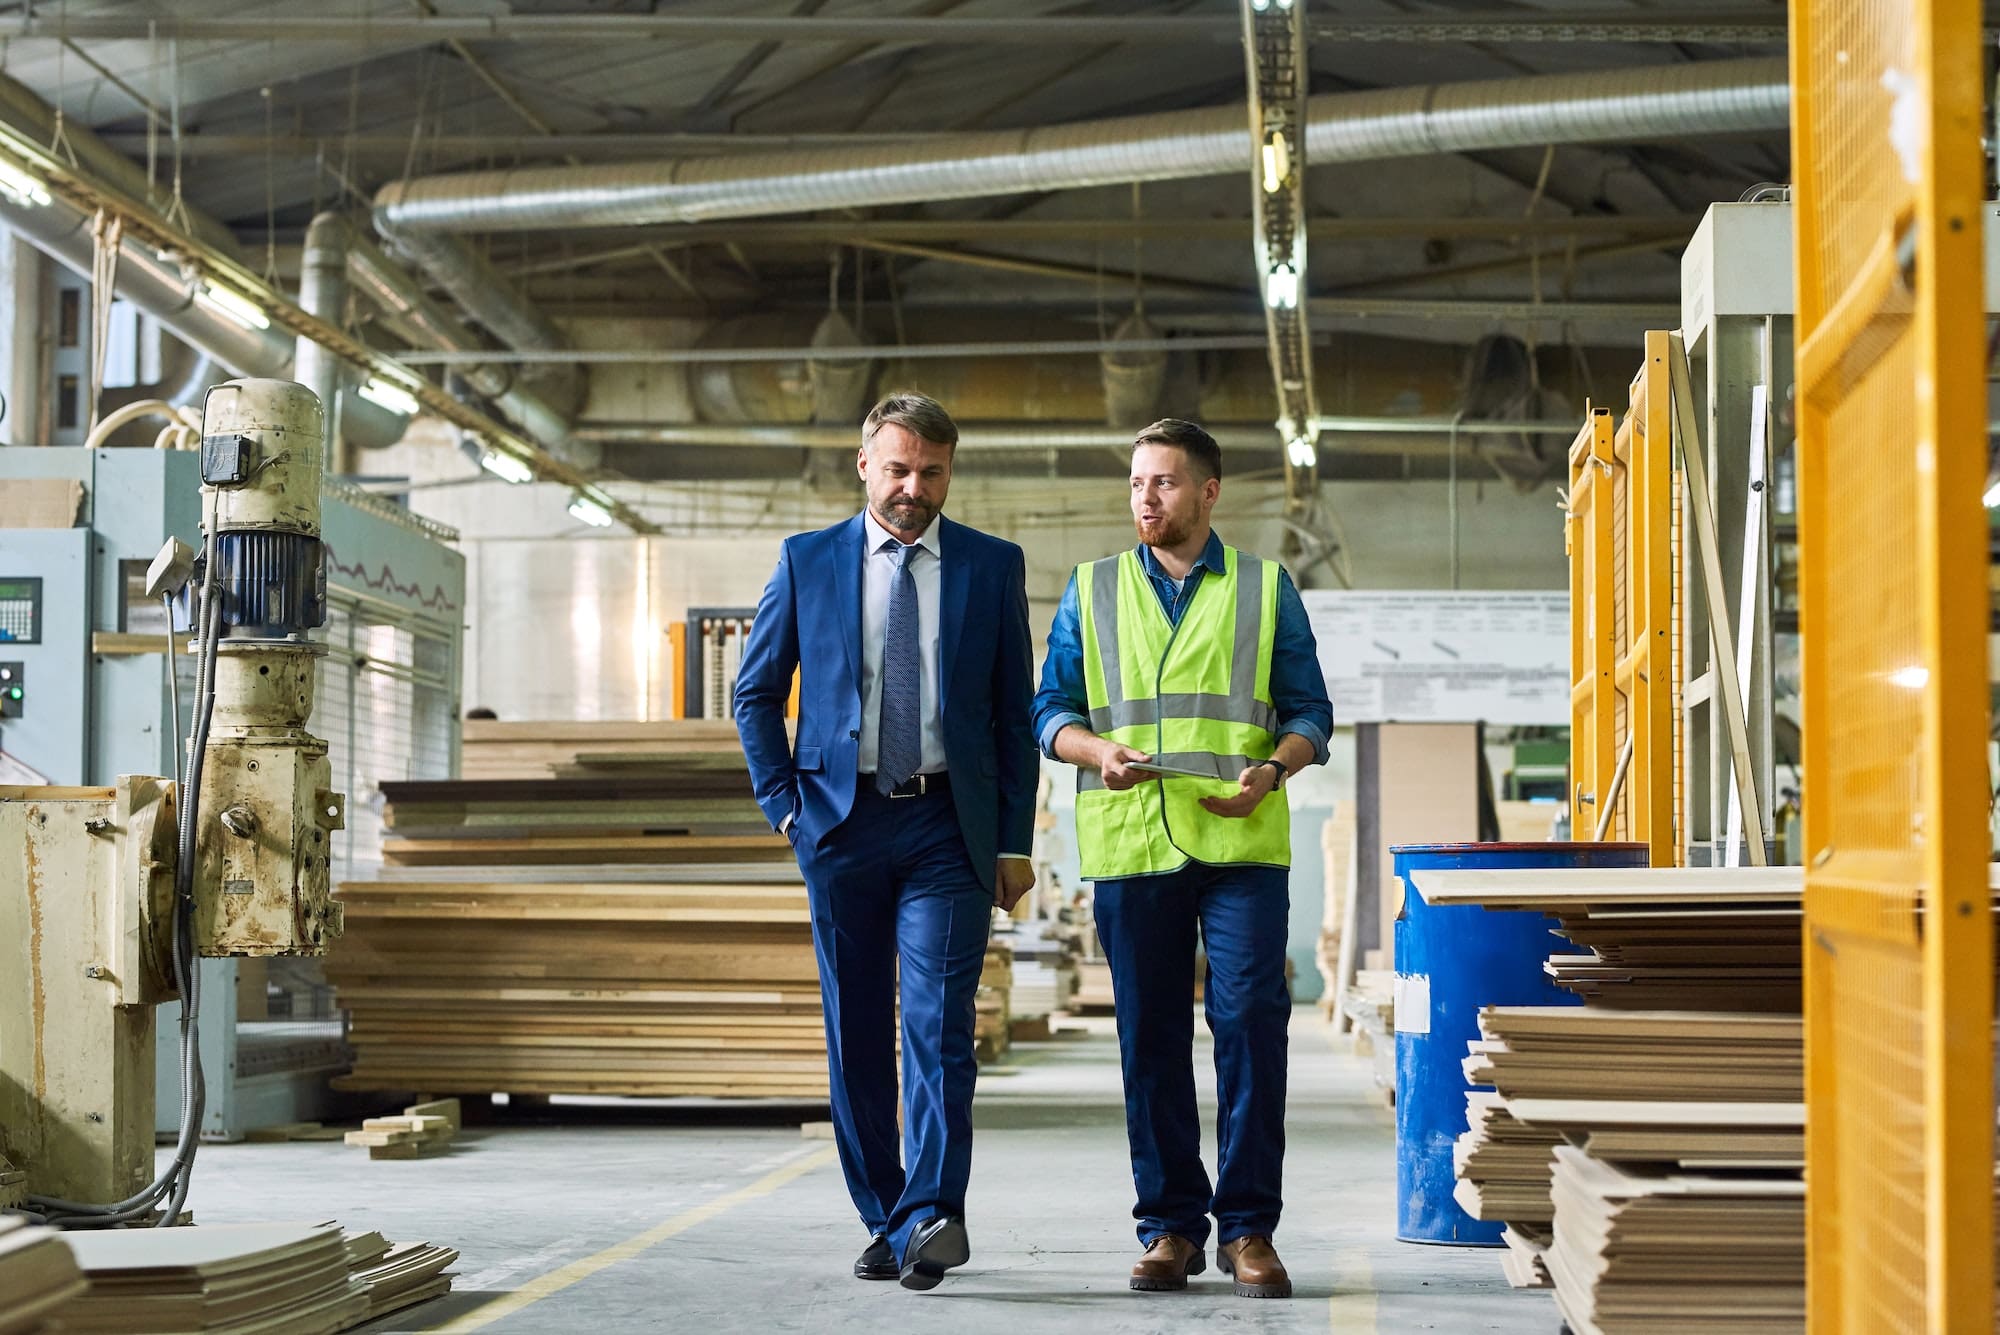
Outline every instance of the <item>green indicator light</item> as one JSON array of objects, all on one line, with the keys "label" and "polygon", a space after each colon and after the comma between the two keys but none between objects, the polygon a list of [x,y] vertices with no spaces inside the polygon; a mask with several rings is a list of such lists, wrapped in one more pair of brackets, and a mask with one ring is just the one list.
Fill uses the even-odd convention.
[{"label": "green indicator light", "polygon": [[23,698],[23,688],[16,686],[9,691],[9,698],[17,701]]}]

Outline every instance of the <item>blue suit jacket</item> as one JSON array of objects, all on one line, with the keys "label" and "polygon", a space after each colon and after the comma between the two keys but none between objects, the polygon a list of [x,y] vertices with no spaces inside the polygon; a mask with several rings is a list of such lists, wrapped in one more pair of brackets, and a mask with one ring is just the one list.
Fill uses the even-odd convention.
[{"label": "blue suit jacket", "polygon": [[[734,698],[735,716],[760,806],[775,828],[792,815],[790,837],[806,851],[850,814],[855,797],[861,724],[861,585],[866,526],[858,515],[838,525],[785,540],[775,573],[762,595],[741,661]],[[940,705],[952,800],[973,868],[990,888],[999,853],[1030,854],[1039,763],[1031,722],[1032,656],[1021,548],[940,516]],[[784,720],[795,668],[799,670],[800,694],[796,752],[788,740]]]}]

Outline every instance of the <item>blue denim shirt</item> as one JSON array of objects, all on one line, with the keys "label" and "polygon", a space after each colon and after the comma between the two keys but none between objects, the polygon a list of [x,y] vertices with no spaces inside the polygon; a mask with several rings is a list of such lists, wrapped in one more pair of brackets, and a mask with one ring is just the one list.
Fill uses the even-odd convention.
[{"label": "blue denim shirt", "polygon": [[[1308,617],[1291,578],[1281,567],[1270,684],[1280,735],[1291,733],[1306,739],[1313,747],[1314,763],[1325,763],[1334,720]],[[1053,759],[1055,736],[1070,723],[1088,727],[1088,709],[1076,582],[1073,574],[1052,624],[1040,686],[1033,704],[1033,724],[1041,750]],[[1213,533],[1180,589],[1161,567],[1148,547],[1140,544],[1136,553],[1172,625],[1178,625],[1206,571],[1224,574],[1224,543]]]}]

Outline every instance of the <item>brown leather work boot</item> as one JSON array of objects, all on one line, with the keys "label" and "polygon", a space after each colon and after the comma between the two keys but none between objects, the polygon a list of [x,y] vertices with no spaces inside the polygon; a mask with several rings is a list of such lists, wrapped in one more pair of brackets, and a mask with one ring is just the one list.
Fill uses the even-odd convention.
[{"label": "brown leather work boot", "polygon": [[1188,1276],[1201,1274],[1206,1268],[1205,1251],[1178,1235],[1164,1234],[1155,1238],[1131,1271],[1130,1289],[1140,1291],[1177,1291],[1186,1289]]},{"label": "brown leather work boot", "polygon": [[1251,1235],[1222,1244],[1217,1249],[1218,1265],[1222,1272],[1233,1277],[1235,1293],[1239,1296],[1254,1298],[1291,1298],[1293,1290],[1287,1271],[1267,1237]]}]

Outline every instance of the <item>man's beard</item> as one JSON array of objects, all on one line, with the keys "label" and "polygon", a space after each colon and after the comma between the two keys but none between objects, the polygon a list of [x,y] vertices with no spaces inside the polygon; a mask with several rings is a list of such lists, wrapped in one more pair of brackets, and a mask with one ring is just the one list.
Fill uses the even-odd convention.
[{"label": "man's beard", "polygon": [[1194,532],[1194,520],[1187,516],[1168,516],[1151,523],[1135,520],[1135,524],[1141,543],[1151,547],[1171,549],[1188,540]]},{"label": "man's beard", "polygon": [[876,517],[886,527],[896,531],[909,532],[926,530],[937,514],[937,508],[922,501],[897,500],[876,505]]}]

